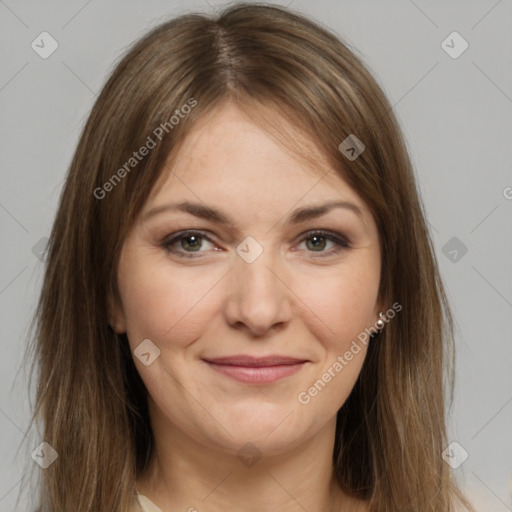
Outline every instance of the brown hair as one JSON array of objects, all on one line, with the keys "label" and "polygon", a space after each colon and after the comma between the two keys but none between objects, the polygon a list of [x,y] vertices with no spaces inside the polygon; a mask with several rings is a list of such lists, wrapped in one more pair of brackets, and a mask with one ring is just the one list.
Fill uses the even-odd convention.
[{"label": "brown hair", "polygon": [[[369,501],[369,511],[450,512],[459,503],[471,509],[457,488],[450,468],[440,456],[446,445],[445,407],[453,385],[453,324],[409,158],[398,124],[382,91],[358,57],[330,31],[290,10],[271,5],[240,4],[227,8],[215,19],[191,13],[161,24],[132,46],[115,68],[99,96],[83,130],[66,178],[48,247],[44,281],[34,321],[35,333],[31,338],[32,370],[37,366],[36,402],[32,419],[44,425],[44,439],[59,453],[57,461],[40,473],[38,511],[43,512],[122,512],[129,508],[137,475],[145,467],[154,446],[147,408],[147,392],[133,362],[125,335],[116,335],[108,326],[109,301],[119,299],[116,277],[118,259],[126,235],[162,172],[164,161],[176,150],[196,120],[229,99],[249,110],[254,105],[274,106],[263,125],[271,130],[276,111],[297,126],[322,149],[336,171],[367,203],[378,225],[382,258],[379,296],[387,305],[398,301],[404,308],[369,346],[367,357],[354,389],[338,414],[333,460],[338,485],[346,492]],[[365,143],[364,153],[350,162],[337,146],[352,133]],[[131,161],[134,152],[150,141],[156,145],[143,158]]]}]

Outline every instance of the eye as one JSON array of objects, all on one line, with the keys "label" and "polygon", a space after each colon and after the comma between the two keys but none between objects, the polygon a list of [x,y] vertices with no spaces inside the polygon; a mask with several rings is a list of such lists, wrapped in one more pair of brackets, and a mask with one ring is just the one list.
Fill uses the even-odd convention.
[{"label": "eye", "polygon": [[[350,247],[350,245],[345,237],[328,231],[320,230],[315,230],[307,233],[302,237],[301,241],[305,241],[308,248],[312,248],[312,252],[321,253],[317,255],[320,257],[330,256]],[[326,241],[335,244],[333,248],[327,251],[324,251]],[[313,242],[310,244],[306,243],[309,241]]]},{"label": "eye", "polygon": [[[194,258],[202,256],[195,256],[194,253],[206,252],[201,250],[205,241],[209,243],[213,243],[204,232],[193,230],[188,230],[174,234],[160,245],[169,252],[185,258]],[[317,257],[322,257],[334,255],[345,249],[351,248],[346,238],[342,235],[323,230],[315,230],[307,233],[300,239],[301,243],[305,241],[308,248],[307,252],[318,253]],[[324,250],[327,243],[329,242],[335,246],[327,251]],[[309,240],[312,244],[308,244]]]},{"label": "eye", "polygon": [[[193,258],[193,253],[202,252],[200,249],[204,240],[210,241],[208,237],[203,233],[199,231],[190,230],[175,234],[169,239],[163,242],[162,246],[168,251],[182,257]],[[178,242],[181,242],[177,250],[175,247]],[[190,247],[190,251],[186,250]]]}]

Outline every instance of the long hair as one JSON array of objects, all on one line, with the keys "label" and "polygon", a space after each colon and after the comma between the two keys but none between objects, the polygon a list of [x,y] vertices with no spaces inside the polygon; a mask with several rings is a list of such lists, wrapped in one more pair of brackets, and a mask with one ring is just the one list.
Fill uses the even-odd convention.
[{"label": "long hair", "polygon": [[[385,304],[400,303],[403,309],[369,345],[366,360],[352,393],[338,412],[332,465],[340,488],[351,495],[368,500],[371,512],[450,512],[461,504],[471,510],[456,484],[452,471],[441,455],[446,445],[446,415],[453,388],[453,321],[438,268],[411,162],[397,121],[381,88],[353,51],[329,30],[291,10],[270,5],[236,4],[214,17],[189,13],[159,25],[132,46],[116,66],[97,99],[82,132],[65,181],[48,245],[43,284],[30,335],[31,375],[38,378],[32,422],[43,425],[43,438],[58,454],[57,460],[39,473],[39,512],[123,512],[129,509],[137,477],[147,463],[154,447],[147,406],[147,391],[135,367],[125,335],[116,335],[109,327],[109,300],[119,300],[116,272],[123,241],[159,177],[169,155],[175,154],[194,122],[227,100],[236,102],[278,138],[293,145],[278,119],[286,119],[320,147],[335,171],[356,191],[369,207],[378,226],[382,257],[379,296]],[[338,146],[353,134],[366,146],[358,158],[350,160]]]}]

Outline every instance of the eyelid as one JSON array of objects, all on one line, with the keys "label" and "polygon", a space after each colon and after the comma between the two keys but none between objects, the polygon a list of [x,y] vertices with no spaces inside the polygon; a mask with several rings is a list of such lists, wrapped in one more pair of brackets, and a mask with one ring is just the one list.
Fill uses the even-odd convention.
[{"label": "eyelid", "polygon": [[[298,240],[302,242],[317,235],[318,236],[325,238],[333,243],[336,247],[328,251],[318,252],[313,258],[319,258],[337,255],[351,248],[351,242],[344,234],[324,229],[313,229],[300,234]],[[314,255],[316,251],[305,251]]]},{"label": "eyelid", "polygon": [[[341,233],[324,229],[313,229],[302,233],[294,240],[297,242],[303,242],[315,236],[324,238],[332,242],[336,247],[328,251],[321,251],[317,253],[314,251],[305,251],[312,254],[316,253],[315,258],[322,257],[326,257],[337,254],[343,251],[351,248],[351,243],[347,236]],[[207,230],[187,229],[173,233],[165,238],[161,245],[165,249],[169,252],[183,258],[197,258],[203,256],[194,256],[206,251],[194,251],[190,252],[182,251],[174,251],[169,248],[178,241],[187,237],[196,235],[209,242],[215,244]]]},{"label": "eyelid", "polygon": [[[197,258],[197,256],[194,256],[195,252],[186,252],[174,251],[170,249],[170,246],[180,240],[189,236],[197,235],[211,243],[215,244],[215,243],[208,234],[208,231],[199,230],[195,229],[186,229],[173,233],[165,238],[160,245],[171,254],[175,254],[179,257],[188,258]],[[205,251],[197,251],[198,254]]]}]

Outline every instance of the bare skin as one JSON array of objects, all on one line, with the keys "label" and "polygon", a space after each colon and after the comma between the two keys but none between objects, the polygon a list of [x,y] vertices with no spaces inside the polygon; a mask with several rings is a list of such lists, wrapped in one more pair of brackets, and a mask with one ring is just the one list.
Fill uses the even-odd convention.
[{"label": "bare skin", "polygon": [[[317,154],[318,168],[308,169],[230,103],[196,125],[158,186],[153,191],[123,246],[118,272],[121,303],[112,305],[111,316],[118,332],[126,332],[133,352],[147,338],[161,352],[147,367],[137,356],[133,359],[149,393],[150,416],[156,447],[148,468],[137,480],[137,489],[163,511],[312,512],[367,510],[364,502],[350,498],[334,482],[332,460],[336,414],[355,384],[366,355],[365,345],[343,365],[342,371],[333,371],[333,364],[351,348],[359,333],[376,322],[384,308],[377,300],[381,255],[376,224],[363,200],[333,170],[320,180],[329,167],[322,154]],[[305,361],[295,373],[266,383],[242,382],[205,361],[237,354],[259,357],[278,354]],[[181,211],[166,210],[148,216],[155,207],[186,200],[223,211],[234,225],[228,226]],[[335,208],[321,216],[293,224],[287,219],[296,208],[321,205],[331,201],[347,201],[359,207],[360,215],[348,208]],[[347,248],[310,231],[320,229],[349,241]],[[176,233],[193,229],[202,233],[183,236],[166,249],[162,244]],[[307,391],[327,372],[331,378],[317,393]],[[260,247],[262,251],[252,262],[240,255],[256,256]]]}]

